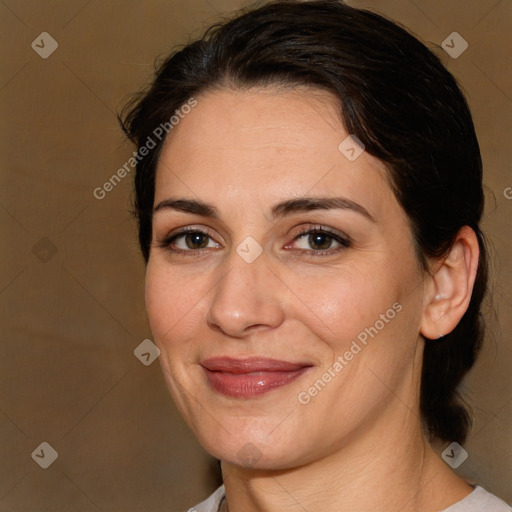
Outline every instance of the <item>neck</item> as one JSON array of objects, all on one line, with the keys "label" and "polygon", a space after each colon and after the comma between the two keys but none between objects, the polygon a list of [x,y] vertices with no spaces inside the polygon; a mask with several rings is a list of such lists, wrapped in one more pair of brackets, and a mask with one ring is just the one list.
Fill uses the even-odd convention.
[{"label": "neck", "polygon": [[473,489],[458,477],[439,459],[425,439],[417,416],[396,399],[394,407],[368,432],[359,432],[344,446],[327,456],[295,468],[279,470],[248,469],[222,462],[222,469],[229,512],[268,512],[304,510],[330,512],[345,510],[353,512],[361,512],[369,510],[399,510],[403,512],[433,512],[441,510],[464,498]]}]

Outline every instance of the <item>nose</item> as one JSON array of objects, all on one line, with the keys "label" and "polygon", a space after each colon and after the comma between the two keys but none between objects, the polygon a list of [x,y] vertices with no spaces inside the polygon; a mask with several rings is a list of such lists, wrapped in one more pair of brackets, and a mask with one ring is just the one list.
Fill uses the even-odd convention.
[{"label": "nose", "polygon": [[283,284],[278,278],[273,270],[268,267],[263,256],[250,264],[245,261],[235,252],[230,259],[227,271],[216,286],[207,316],[207,322],[210,327],[230,337],[243,338],[259,330],[272,329],[281,325],[285,317],[284,305],[285,301]]}]

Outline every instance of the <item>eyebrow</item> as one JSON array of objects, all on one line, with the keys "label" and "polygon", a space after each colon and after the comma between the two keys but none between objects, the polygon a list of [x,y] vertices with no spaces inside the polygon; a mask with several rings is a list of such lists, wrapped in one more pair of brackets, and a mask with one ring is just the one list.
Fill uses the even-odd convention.
[{"label": "eyebrow", "polygon": [[[350,210],[360,214],[375,224],[376,222],[375,218],[361,205],[344,197],[303,197],[305,198],[292,199],[281,202],[273,206],[271,212],[274,219],[284,217],[296,213],[323,210],[339,209]],[[186,199],[178,199],[168,198],[158,203],[153,209],[153,213],[168,209],[216,219],[221,218],[216,207],[200,200]]]}]

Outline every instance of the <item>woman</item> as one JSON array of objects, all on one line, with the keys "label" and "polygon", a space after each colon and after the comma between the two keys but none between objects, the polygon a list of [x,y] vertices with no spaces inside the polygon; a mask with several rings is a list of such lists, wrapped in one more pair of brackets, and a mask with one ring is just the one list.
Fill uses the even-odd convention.
[{"label": "woman", "polygon": [[511,508],[479,486],[473,487],[457,476],[432,448],[432,443],[464,443],[471,421],[457,392],[458,384],[474,363],[483,335],[479,312],[486,286],[486,251],[479,225],[483,207],[481,159],[471,116],[455,80],[427,48],[401,28],[375,14],[328,0],[305,2],[290,1],[270,3],[209,31],[205,37],[167,58],[149,91],[130,105],[123,121],[126,133],[138,144],[135,209],[139,224],[139,242],[147,263],[146,286],[147,308],[165,379],[179,410],[206,450],[221,461],[224,486],[192,511],[254,511],[503,511]]}]

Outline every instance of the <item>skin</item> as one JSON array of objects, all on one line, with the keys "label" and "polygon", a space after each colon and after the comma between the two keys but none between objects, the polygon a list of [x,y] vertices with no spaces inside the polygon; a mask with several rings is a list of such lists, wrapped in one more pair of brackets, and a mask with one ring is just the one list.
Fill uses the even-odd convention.
[{"label": "skin", "polygon": [[[200,200],[218,209],[218,219],[163,207],[154,213],[152,246],[146,275],[146,302],[151,325],[167,385],[183,417],[207,451],[221,460],[229,510],[235,512],[299,510],[437,512],[465,497],[472,489],[435,455],[422,433],[418,404],[424,337],[436,338],[453,330],[467,308],[476,272],[478,248],[473,231],[462,228],[450,254],[443,261],[433,262],[430,274],[421,269],[415,255],[411,230],[406,216],[392,192],[383,163],[365,152],[351,162],[337,148],[348,135],[339,117],[334,96],[319,90],[266,88],[246,91],[220,89],[198,96],[198,105],[185,117],[166,140],[157,169],[155,206],[170,198]],[[228,398],[211,389],[200,364],[207,357],[268,357],[313,365],[306,373],[290,384],[251,399]],[[402,308],[307,405],[299,402],[298,394],[308,390],[350,347],[352,342],[397,302]],[[363,207],[372,219],[351,208],[296,212],[274,219],[270,211],[277,202],[304,197],[344,197]],[[351,239],[347,248],[326,235],[322,240],[330,254],[319,256],[307,235],[299,238],[299,230],[321,226]],[[198,250],[184,235],[166,246],[162,241],[186,226],[209,232]],[[253,263],[247,263],[235,250],[250,235],[264,251]]]}]

